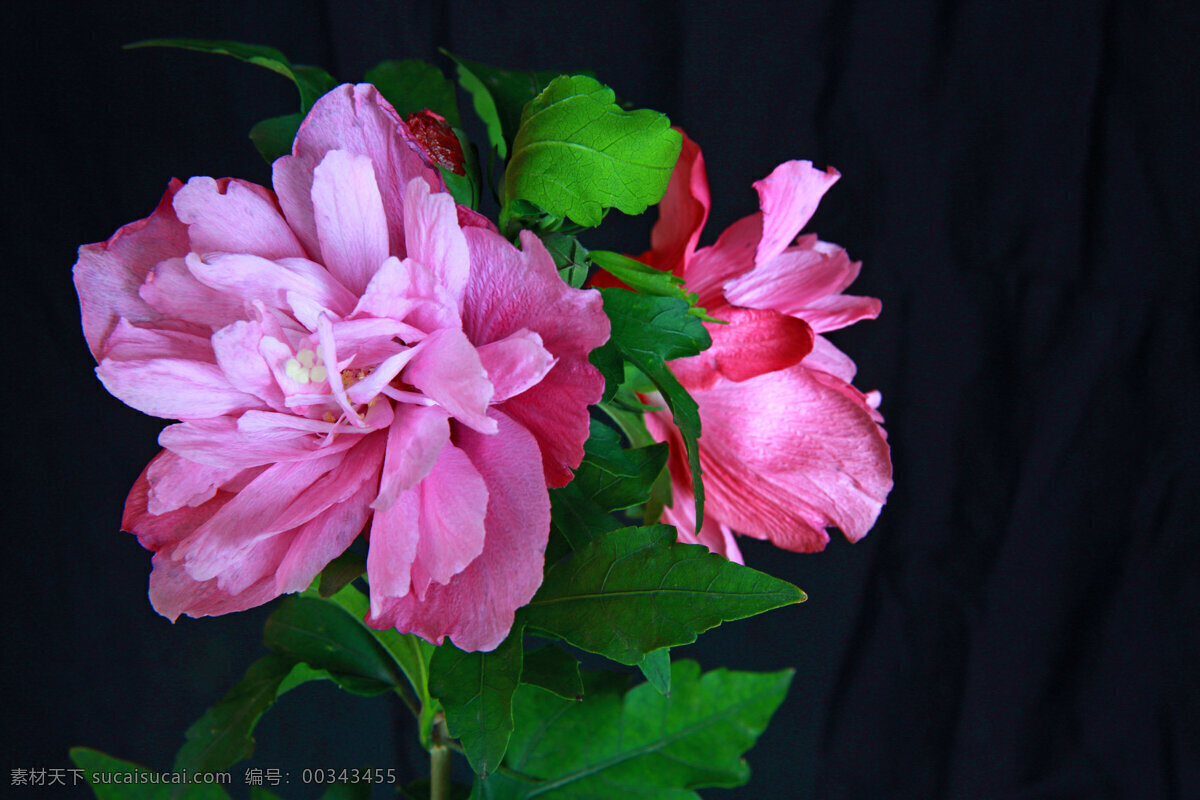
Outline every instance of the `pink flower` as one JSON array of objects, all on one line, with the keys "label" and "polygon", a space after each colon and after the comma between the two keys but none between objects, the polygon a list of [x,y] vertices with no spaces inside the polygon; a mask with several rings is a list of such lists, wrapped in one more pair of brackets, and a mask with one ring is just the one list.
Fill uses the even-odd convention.
[{"label": "pink flower", "polygon": [[273,164],[275,192],[237,179],[173,181],[152,216],[123,227],[105,243],[83,246],[74,271],[86,338],[108,391],[143,413],[181,421],[161,431],[162,451],[147,467],[128,496],[123,523],[154,554],[149,599],[167,617],[224,614],[305,589],[324,566],[367,529],[371,626],[413,632],[438,644],[447,636],[469,651],[495,648],[540,583],[550,520],[547,486],[563,485],[582,457],[590,404],[599,400],[604,382],[586,355],[607,339],[609,327],[598,294],[566,287],[537,237],[526,234],[518,251],[472,211],[456,206],[413,134],[371,85],[341,86],[318,101],[299,130],[292,153]]},{"label": "pink flower", "polygon": [[878,411],[879,394],[864,395],[850,385],[856,365],[821,334],[879,314],[879,300],[840,294],[858,274],[860,264],[850,262],[844,250],[808,234],[792,244],[839,173],[815,170],[809,162],[790,161],[756,184],[762,210],[731,225],[713,246],[697,249],[698,238],[709,211],[709,195],[702,154],[687,136],[652,234],[652,249],[642,260],[681,276],[711,315],[730,324],[706,323],[714,346],[697,356],[670,362],[670,368],[699,404],[702,426],[699,449],[706,496],[704,528],[696,535],[691,479],[680,434],[665,411],[647,414],[647,426],[656,440],[669,442],[674,502],[664,517],[678,528],[681,540],[702,543],[738,562],[742,561],[733,533],[766,539],[785,549],[808,552],[822,550],[829,540],[825,527],[837,527],[853,542],[871,529],[892,486],[889,450]]}]

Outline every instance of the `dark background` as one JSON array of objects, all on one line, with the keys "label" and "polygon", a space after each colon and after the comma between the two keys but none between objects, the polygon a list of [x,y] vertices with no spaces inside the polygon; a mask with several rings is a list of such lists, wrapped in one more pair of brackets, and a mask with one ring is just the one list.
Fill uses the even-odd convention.
[{"label": "dark background", "polygon": [[[858,546],[835,540],[823,555],[796,555],[745,542],[748,563],[794,581],[811,595],[807,603],[718,629],[683,651],[709,667],[798,670],[788,699],[750,757],[752,784],[708,797],[855,798],[1200,798],[1200,627],[1197,212],[1200,19],[1194,2],[791,2],[723,3],[343,2],[43,2],[4,6],[3,211],[5,462],[5,769],[68,767],[67,748],[80,743],[166,770],[186,728],[257,656],[264,611],[171,624],[154,614],[144,596],[151,557],[117,528],[125,492],[152,455],[160,422],[121,406],[94,380],[69,273],[77,248],[151,212],[170,176],[237,176],[267,184],[270,174],[244,135],[259,118],[295,111],[295,91],[281,76],[224,58],[180,51],[120,51],[120,44],[154,36],[196,36],[266,43],[351,81],[382,58],[435,58],[438,45],[479,61],[514,67],[591,69],[634,104],[664,111],[704,147],[715,205],[704,243],[757,205],[750,184],[787,158],[806,158],[844,173],[809,226],[865,263],[854,292],[882,298],[883,316],[835,335],[860,368],[858,387],[882,389],[897,483],[876,529]],[[253,765],[293,770],[288,796],[316,796],[296,783],[300,767],[396,766],[405,778],[424,774],[410,725],[391,704],[307,686],[285,697],[260,728]],[[636,251],[645,247],[649,218],[586,241]],[[9,786],[0,778],[12,798],[80,793]]]}]

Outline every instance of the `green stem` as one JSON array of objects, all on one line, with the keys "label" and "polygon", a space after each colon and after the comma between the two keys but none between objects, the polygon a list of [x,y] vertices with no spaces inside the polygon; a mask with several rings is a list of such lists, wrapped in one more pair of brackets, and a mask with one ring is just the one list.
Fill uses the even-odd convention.
[{"label": "green stem", "polygon": [[430,755],[431,771],[430,800],[448,800],[451,792],[451,765],[452,751],[448,744],[449,736],[445,724],[444,717],[439,713],[434,725]]}]

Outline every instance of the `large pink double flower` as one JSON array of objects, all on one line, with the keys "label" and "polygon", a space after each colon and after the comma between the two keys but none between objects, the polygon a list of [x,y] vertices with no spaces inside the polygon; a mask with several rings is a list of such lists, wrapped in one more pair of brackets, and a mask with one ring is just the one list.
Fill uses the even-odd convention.
[{"label": "large pink double flower", "polygon": [[82,247],[74,270],[85,335],[107,390],[143,413],[175,420],[159,437],[164,450],[149,464],[128,496],[123,523],[154,555],[149,598],[165,617],[217,615],[248,608],[306,586],[364,530],[368,530],[369,623],[480,651],[496,647],[541,581],[550,517],[547,487],[565,484],[582,457],[590,404],[600,399],[604,381],[586,357],[610,332],[598,293],[568,288],[536,236],[524,235],[518,251],[473,212],[456,206],[419,142],[372,86],[340,86],[316,103],[297,135],[292,154],[274,162],[272,191],[240,180],[174,180],[152,216],[124,227],[106,242]]},{"label": "large pink double flower", "polygon": [[678,527],[680,538],[742,561],[733,533],[766,539],[788,550],[821,551],[829,540],[825,527],[837,527],[853,542],[871,529],[892,486],[890,457],[876,395],[864,395],[852,386],[855,364],[820,334],[879,314],[879,300],[841,294],[857,276],[860,264],[851,262],[843,249],[808,235],[796,238],[839,173],[814,169],[809,162],[789,161],[755,184],[762,210],[731,225],[712,247],[696,249],[711,204],[701,149],[685,135],[682,152],[663,200],[646,262],[680,276],[710,314],[729,324],[706,323],[714,346],[697,356],[669,362],[673,372],[698,403],[702,422],[699,452],[706,497],[704,525],[696,535],[691,479],[680,434],[665,411],[647,414],[647,426],[656,440],[669,442],[674,501],[664,517]]}]

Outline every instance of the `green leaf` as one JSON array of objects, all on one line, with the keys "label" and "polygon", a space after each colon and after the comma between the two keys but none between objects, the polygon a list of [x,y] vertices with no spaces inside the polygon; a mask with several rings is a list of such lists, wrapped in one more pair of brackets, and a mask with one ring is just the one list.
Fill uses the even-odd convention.
[{"label": "green leaf", "polygon": [[292,80],[299,92],[302,113],[307,113],[317,99],[335,87],[337,83],[328,73],[318,67],[293,65],[281,51],[268,46],[221,40],[209,40],[186,38],[144,40],[126,45],[124,49],[135,49],[145,47],[163,47],[184,49],[226,55],[266,68]]},{"label": "green leaf", "polygon": [[621,527],[610,512],[629,508],[647,502],[653,484],[666,462],[668,451],[667,445],[658,444],[627,450],[622,448],[619,435],[606,425],[593,420],[585,449],[585,455],[571,482],[563,487],[551,490],[553,524],[568,540],[574,549],[579,549],[600,534]]},{"label": "green leaf", "polygon": [[623,111],[614,101],[613,91],[589,76],[578,75],[557,77],[522,111],[521,124],[513,142],[512,155],[505,173],[503,198],[505,206],[518,198],[531,202],[555,216],[568,218],[586,228],[600,224],[605,209],[614,207],[627,214],[639,214],[662,198],[681,147],[681,134],[671,129],[667,117],[651,110]]},{"label": "green leaf", "polygon": [[671,690],[671,664],[669,648],[663,648],[646,654],[642,661],[638,663],[639,668],[648,681],[660,694],[669,695]]},{"label": "green leaf", "polygon": [[527,624],[580,648],[632,666],[641,662],[645,655],[660,648],[692,643],[700,633],[727,621],[748,617],[777,607],[803,601],[806,595],[793,585],[711,553],[705,546],[675,543],[676,531],[669,525],[622,529],[600,536],[567,560],[548,569],[542,586],[523,613]]},{"label": "green leaf", "polygon": [[264,630],[264,641],[272,651],[297,661],[302,661],[317,669],[327,670],[339,686],[354,693],[372,695],[391,690],[400,684],[401,670],[383,645],[357,620],[329,601],[305,596],[292,596],[285,599],[276,611],[269,617]]},{"label": "green leaf", "polygon": [[542,236],[542,241],[553,258],[560,275],[567,284],[574,288],[581,288],[586,281],[589,273],[588,257],[589,253],[579,242],[575,236],[559,232],[553,232]]},{"label": "green leaf", "polygon": [[456,62],[459,83],[471,94],[475,111],[485,125],[489,141],[503,159],[508,156],[510,144],[516,136],[524,106],[544,89],[560,73],[551,71],[530,71],[501,69],[461,58],[442,49],[442,52]]},{"label": "green leaf", "polygon": [[366,561],[364,557],[357,553],[346,551],[328,564],[321,572],[318,592],[321,597],[327,598],[337,594],[347,585],[363,575],[366,570]]},{"label": "green leaf", "polygon": [[185,743],[176,754],[174,771],[205,772],[222,771],[252,754],[255,744],[252,734],[260,718],[284,692],[303,682],[328,677],[326,673],[318,673],[283,656],[271,655],[260,659],[250,666],[242,679],[215,705],[204,713],[185,733]]},{"label": "green leaf", "polygon": [[605,311],[613,325],[609,344],[624,358],[631,363],[657,387],[669,409],[685,443],[696,505],[696,531],[702,527],[704,497],[698,446],[701,427],[698,405],[675,378],[664,361],[695,355],[711,346],[711,338],[701,321],[689,312],[689,302],[678,298],[645,296],[621,289],[601,289]]},{"label": "green leaf", "polygon": [[512,696],[519,682],[522,669],[522,629],[515,625],[508,637],[492,652],[463,652],[448,641],[436,649],[430,665],[430,692],[441,701],[450,734],[459,739],[475,772],[485,776],[494,771],[503,757],[513,727],[511,705]]},{"label": "green leaf", "polygon": [[539,797],[549,800],[589,800],[613,797],[645,799],[700,800],[694,789],[711,786],[730,787],[745,784],[750,774],[743,755],[757,739],[784,698],[792,676],[792,670],[770,673],[737,672],[720,669],[701,675],[697,663],[684,660],[672,665],[672,695],[660,695],[651,684],[641,684],[623,695],[590,679],[582,703],[571,703],[533,687],[522,686],[514,699],[515,731],[505,765],[514,771],[542,781],[533,785],[510,781],[505,786],[504,800]]},{"label": "green leaf", "polygon": [[520,683],[537,686],[566,699],[577,700],[582,698],[583,690],[578,661],[559,646],[552,644],[524,652]]},{"label": "green leaf", "polygon": [[[215,784],[150,782],[151,770],[136,764],[118,759],[98,751],[77,746],[69,751],[70,758],[77,767],[83,770],[97,800],[228,800],[229,794],[219,785]],[[113,782],[112,775],[122,775],[122,783]],[[105,776],[98,781],[97,775]]]},{"label": "green leaf", "polygon": [[591,251],[590,258],[594,264],[639,292],[648,295],[674,297],[694,303],[696,295],[686,292],[683,287],[683,280],[671,273],[657,269],[624,255],[609,251]]},{"label": "green leaf", "polygon": [[477,149],[469,140],[461,129],[453,128],[453,132],[459,141],[463,154],[463,165],[464,174],[461,175],[439,164],[437,166],[450,193],[457,203],[477,210],[480,204],[481,184],[481,176]]},{"label": "green leaf", "polygon": [[615,396],[624,377],[624,361],[618,343],[611,338],[602,346],[591,351],[588,361],[600,371],[605,380],[605,388],[601,403],[607,402]]},{"label": "green leaf", "polygon": [[277,159],[291,153],[293,142],[304,116],[301,112],[265,119],[254,125],[250,132],[249,137],[258,151],[268,163],[272,163]]},{"label": "green leaf", "polygon": [[453,127],[462,127],[454,85],[436,65],[414,59],[384,61],[364,73],[364,80],[374,85],[404,120],[408,115],[428,109],[440,115]]}]

